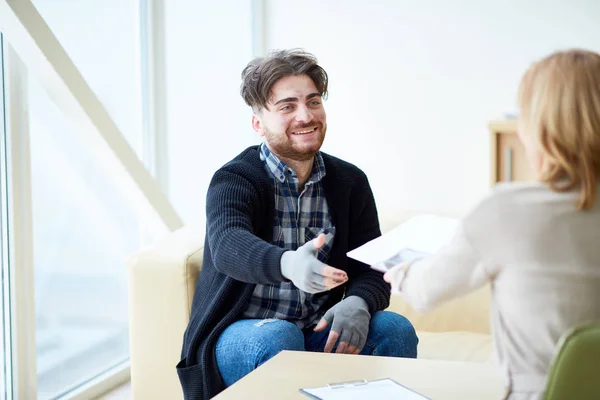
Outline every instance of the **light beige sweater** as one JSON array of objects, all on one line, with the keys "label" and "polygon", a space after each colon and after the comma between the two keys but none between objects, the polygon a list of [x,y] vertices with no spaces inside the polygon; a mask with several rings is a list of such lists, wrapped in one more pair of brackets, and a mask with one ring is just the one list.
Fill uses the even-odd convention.
[{"label": "light beige sweater", "polygon": [[543,394],[548,370],[560,337],[570,328],[588,321],[600,319],[600,192],[593,210],[576,211],[578,192],[556,193],[540,183],[512,183],[498,186],[466,216],[462,219],[456,237],[433,257],[415,262],[408,268],[406,276],[399,270],[391,284],[416,310],[426,310],[440,303],[480,287],[488,281],[492,282],[491,324],[498,360],[505,374],[506,386],[511,399],[537,399]]}]

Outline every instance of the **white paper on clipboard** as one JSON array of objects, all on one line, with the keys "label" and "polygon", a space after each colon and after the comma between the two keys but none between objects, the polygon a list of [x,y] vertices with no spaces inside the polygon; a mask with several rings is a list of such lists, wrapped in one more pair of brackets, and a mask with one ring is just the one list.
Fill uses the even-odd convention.
[{"label": "white paper on clipboard", "polygon": [[412,260],[434,254],[444,245],[450,241],[456,232],[459,223],[458,219],[427,214],[413,217],[387,233],[347,253],[347,256],[362,262],[382,272],[402,262],[408,262]]},{"label": "white paper on clipboard", "polygon": [[333,384],[317,388],[309,388],[301,389],[301,392],[315,399],[324,400],[353,400],[376,399],[413,400],[428,400],[428,398],[402,385],[391,379],[388,378],[379,380],[351,382],[339,384]]}]

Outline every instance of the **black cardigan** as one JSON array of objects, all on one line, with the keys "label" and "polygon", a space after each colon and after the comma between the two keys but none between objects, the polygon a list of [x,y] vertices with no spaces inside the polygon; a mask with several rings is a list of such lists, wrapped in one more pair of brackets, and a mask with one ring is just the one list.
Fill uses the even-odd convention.
[{"label": "black cardigan", "polygon": [[[185,397],[189,400],[203,400],[214,396],[225,388],[216,363],[215,348],[217,340],[226,327],[239,319],[248,302],[256,284],[277,284],[285,280],[280,271],[280,259],[285,249],[271,244],[275,209],[273,185],[259,156],[259,146],[251,146],[215,173],[208,189],[206,206],[207,218],[203,263],[196,286],[189,323],[185,333],[181,360],[176,367]],[[357,295],[366,301],[371,313],[388,308],[390,295],[389,285],[383,281],[382,274],[370,269],[366,265],[345,256],[347,252],[381,235],[375,203],[366,175],[354,165],[326,154],[322,153],[327,174],[322,181],[336,234],[327,264],[346,271],[349,278],[347,283],[331,291],[328,307],[340,301],[344,296]]]}]

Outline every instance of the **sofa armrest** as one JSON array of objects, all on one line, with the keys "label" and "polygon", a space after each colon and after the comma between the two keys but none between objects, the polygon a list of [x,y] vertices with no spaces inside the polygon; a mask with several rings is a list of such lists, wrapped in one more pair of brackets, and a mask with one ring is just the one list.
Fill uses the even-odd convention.
[{"label": "sofa armrest", "polygon": [[193,226],[187,226],[165,236],[152,245],[131,257],[128,263],[129,285],[130,351],[131,367],[132,399],[175,399],[183,397],[175,366],[179,362],[184,332],[189,321],[190,308],[196,281],[202,259],[204,229]]}]

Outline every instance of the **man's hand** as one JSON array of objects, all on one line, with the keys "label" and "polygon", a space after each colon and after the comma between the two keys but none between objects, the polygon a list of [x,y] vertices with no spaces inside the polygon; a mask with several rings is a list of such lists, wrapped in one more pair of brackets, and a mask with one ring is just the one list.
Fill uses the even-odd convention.
[{"label": "man's hand", "polygon": [[336,353],[355,354],[359,354],[366,342],[371,317],[365,300],[357,296],[349,296],[337,304],[327,311],[317,325],[314,330],[318,332],[323,331],[333,320],[333,324],[328,337],[324,350],[324,352],[331,352],[339,337],[340,340]]},{"label": "man's hand", "polygon": [[282,275],[293,282],[296,287],[308,293],[320,293],[332,289],[348,280],[346,272],[327,265],[318,260],[317,256],[318,250],[325,244],[325,235],[321,233],[318,237],[306,243],[294,251],[288,251],[284,252],[281,258],[280,265]]}]

